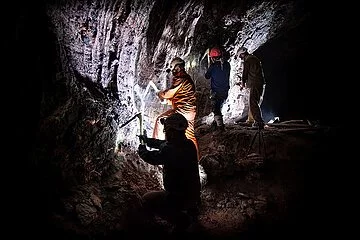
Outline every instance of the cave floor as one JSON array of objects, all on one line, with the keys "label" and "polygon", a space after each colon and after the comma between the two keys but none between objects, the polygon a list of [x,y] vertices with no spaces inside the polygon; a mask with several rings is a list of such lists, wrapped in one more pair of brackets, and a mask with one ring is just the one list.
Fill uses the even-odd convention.
[{"label": "cave floor", "polygon": [[[200,161],[208,175],[202,191],[202,205],[198,221],[190,227],[184,236],[193,236],[201,238],[231,239],[240,237],[244,239],[274,238],[281,239],[299,239],[305,236],[306,228],[306,215],[308,211],[305,207],[305,167],[310,165],[322,158],[332,156],[333,152],[327,150],[332,149],[337,134],[336,129],[320,126],[312,126],[306,122],[290,121],[282,124],[268,124],[262,132],[242,124],[227,126],[225,131],[213,131],[206,125],[198,127],[198,139],[202,157]],[[171,226],[165,222],[159,221],[157,227],[149,231],[157,236],[171,237]]]},{"label": "cave floor", "polygon": [[[80,234],[82,237],[76,235],[75,239],[140,239],[152,237],[168,239],[174,237],[193,237],[211,239],[258,239],[262,238],[293,239],[303,238],[306,233],[307,216],[310,212],[305,206],[305,179],[311,177],[307,174],[309,166],[313,167],[327,158],[336,156],[339,152],[337,146],[341,140],[338,136],[338,129],[330,127],[316,126],[311,126],[307,123],[289,122],[290,123],[268,124],[262,132],[242,124],[227,125],[225,131],[212,131],[209,125],[198,126],[197,131],[199,144],[202,158],[199,162],[206,174],[206,180],[203,184],[201,196],[202,202],[198,221],[189,228],[186,233],[179,235],[172,233],[172,226],[162,219],[158,218],[153,222],[143,225],[139,224],[129,225],[127,230],[123,231],[116,227],[116,223],[108,223],[115,228],[105,234],[101,232],[97,234]],[[127,181],[139,182],[139,175],[128,175]],[[74,233],[64,234],[58,239],[74,239]],[[109,215],[117,208],[109,208]]]}]

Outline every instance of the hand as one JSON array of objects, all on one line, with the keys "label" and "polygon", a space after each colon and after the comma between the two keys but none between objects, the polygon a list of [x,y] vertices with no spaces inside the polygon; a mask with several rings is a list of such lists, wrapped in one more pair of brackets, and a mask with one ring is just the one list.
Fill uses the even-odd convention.
[{"label": "hand", "polygon": [[137,135],[141,143],[142,141],[145,145],[146,144],[148,139],[146,135]]},{"label": "hand", "polygon": [[144,145],[140,144],[138,147],[138,155],[140,155],[140,156],[146,152],[147,152],[147,150],[146,145]]},{"label": "hand", "polygon": [[156,94],[160,100],[164,100],[163,99],[162,95],[161,97],[162,91],[158,91]]},{"label": "hand", "polygon": [[168,104],[168,99],[163,98],[161,95],[162,91],[158,91],[160,92],[157,92],[157,95],[159,99],[161,104],[166,105],[164,104]]}]

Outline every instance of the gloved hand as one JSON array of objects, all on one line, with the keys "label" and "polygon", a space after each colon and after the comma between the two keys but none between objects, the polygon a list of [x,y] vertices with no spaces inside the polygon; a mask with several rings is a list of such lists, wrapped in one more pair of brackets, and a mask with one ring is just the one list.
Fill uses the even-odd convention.
[{"label": "gloved hand", "polygon": [[163,104],[167,104],[167,99],[164,99],[162,96],[162,91],[158,91],[156,94],[160,100],[160,103]]},{"label": "gloved hand", "polygon": [[140,144],[138,147],[138,155],[140,156],[144,154],[146,151],[147,153],[146,145],[144,145]]},{"label": "gloved hand", "polygon": [[146,144],[148,139],[146,135],[137,135],[141,143],[142,141],[145,145]]},{"label": "gloved hand", "polygon": [[156,94],[160,100],[163,100],[162,93],[162,91],[158,91]]}]

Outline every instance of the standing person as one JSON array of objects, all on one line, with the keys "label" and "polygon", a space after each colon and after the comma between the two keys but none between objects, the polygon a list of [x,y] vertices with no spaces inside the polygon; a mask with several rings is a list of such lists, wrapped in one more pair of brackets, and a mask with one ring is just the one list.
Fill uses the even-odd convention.
[{"label": "standing person", "polygon": [[199,150],[194,127],[195,123],[196,111],[196,106],[195,85],[191,77],[185,70],[185,61],[179,57],[175,57],[170,63],[170,70],[173,76],[171,86],[167,89],[158,92],[157,94],[161,101],[166,100],[168,104],[172,106],[172,108],[159,115],[156,120],[153,133],[153,138],[160,139],[165,139],[165,137],[162,124],[160,122],[161,119],[170,115],[174,113],[180,113],[186,118],[188,122],[188,126],[185,133],[186,137],[194,142],[198,153],[198,160],[200,157]]},{"label": "standing person", "polygon": [[219,48],[215,47],[210,50],[209,55],[211,63],[208,69],[205,74],[205,78],[211,80],[210,89],[211,87],[210,99],[211,101],[212,111],[214,114],[214,120],[211,127],[215,129],[218,128],[221,130],[225,129],[221,110],[224,103],[228,96],[228,92],[230,88],[229,80],[230,76],[230,70],[231,68],[229,62],[223,58],[222,52]]},{"label": "standing person", "polygon": [[248,118],[247,122],[252,121],[253,117],[253,127],[258,127],[259,129],[263,129],[265,124],[264,123],[260,106],[263,96],[265,89],[265,84],[266,84],[263,71],[262,64],[258,57],[248,52],[247,48],[241,47],[239,50],[239,57],[244,61],[243,63],[242,80],[241,91],[244,87],[249,88],[250,92],[249,97],[249,109]]},{"label": "standing person", "polygon": [[[196,219],[200,202],[200,196],[201,186],[198,161],[197,156],[197,150],[193,142],[185,136],[185,132],[188,126],[188,121],[181,113],[174,113],[160,122],[164,124],[165,136],[165,140],[161,140],[152,138],[148,138],[144,135],[138,136],[146,145],[141,144],[138,148],[138,155],[146,162],[153,165],[163,165],[163,178],[164,190],[147,192],[142,198],[143,206],[146,212],[152,216],[157,215],[166,219],[175,225],[175,231],[183,231]],[[151,151],[147,150],[146,146],[156,149]]]}]

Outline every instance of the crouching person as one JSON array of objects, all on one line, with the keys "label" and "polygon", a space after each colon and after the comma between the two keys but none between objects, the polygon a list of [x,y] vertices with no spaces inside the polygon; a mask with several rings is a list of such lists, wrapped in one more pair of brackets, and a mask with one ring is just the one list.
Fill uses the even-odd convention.
[{"label": "crouching person", "polygon": [[[156,191],[152,191],[145,194],[142,199],[144,210],[152,215],[157,215],[165,219],[174,225],[174,232],[181,232],[187,229],[196,219],[200,202],[200,197],[201,185],[200,180],[196,146],[191,140],[186,137],[185,132],[188,126],[188,122],[182,114],[178,113],[174,113],[165,119],[161,121],[164,125],[165,136],[165,140],[161,140],[153,138],[148,138],[142,135],[138,137],[145,143],[138,146],[138,155],[146,162],[153,165],[163,165],[163,178],[164,190]],[[146,146],[153,148],[150,152]]]}]

